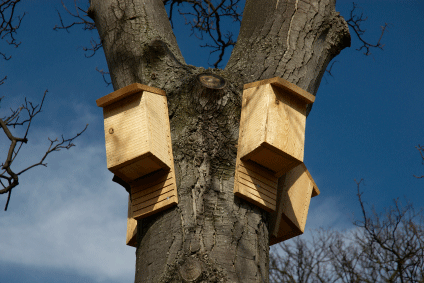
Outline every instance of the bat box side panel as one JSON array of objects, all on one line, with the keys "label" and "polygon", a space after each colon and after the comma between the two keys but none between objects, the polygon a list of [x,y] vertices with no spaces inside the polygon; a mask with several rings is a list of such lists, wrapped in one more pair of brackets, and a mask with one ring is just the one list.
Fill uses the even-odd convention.
[{"label": "bat box side panel", "polygon": [[168,137],[170,129],[169,118],[167,111],[167,100],[166,96],[159,95],[151,93],[146,93],[145,99],[147,112],[146,112],[149,123],[150,129],[149,131],[150,135],[151,147],[153,155],[155,156],[168,166],[169,169],[171,166],[171,157],[170,152],[168,146]]},{"label": "bat box side panel", "polygon": [[267,87],[266,85],[247,89],[243,91],[242,106],[240,125],[239,145],[238,150],[240,153],[240,157],[242,160],[246,160],[245,156],[252,152],[259,147],[264,142],[268,108],[269,92],[264,91]]},{"label": "bat box side panel", "polygon": [[[164,168],[169,169],[169,159],[162,157],[169,154],[167,146],[160,150],[152,144],[159,140],[166,140],[166,132],[163,131],[158,134],[162,134],[163,138],[159,138],[157,133],[152,130],[161,127],[163,123],[169,123],[169,119],[163,110],[163,104],[158,106],[154,105],[151,101],[158,102],[151,96],[158,96],[166,101],[166,97],[144,91],[132,95],[104,107],[105,140],[106,144],[107,162],[108,169],[122,179],[128,182],[154,171]],[[155,112],[154,118],[149,118]],[[156,118],[162,116],[162,119]]]},{"label": "bat box side panel", "polygon": [[273,86],[271,86],[273,94],[275,95],[275,103],[271,103],[269,109],[269,115],[270,117],[267,129],[266,137],[266,141],[275,147],[288,153],[297,159],[303,160],[304,154],[305,129],[306,123],[306,104],[296,96],[294,96],[280,88]]},{"label": "bat box side panel", "polygon": [[165,96],[164,105],[165,106],[164,110],[167,123],[163,125],[163,130],[165,133],[165,139],[167,152],[170,165],[170,170],[162,169],[151,173],[143,177],[138,179],[131,183],[131,191],[132,203],[131,203],[133,218],[136,219],[141,219],[149,216],[169,208],[178,204],[178,198],[174,166],[171,137],[170,132],[170,127],[168,115],[168,110]]},{"label": "bat box side panel", "polygon": [[129,196],[128,205],[128,211],[127,224],[126,241],[126,245],[136,247],[137,245],[137,241],[136,237],[137,233],[137,220],[136,220],[132,217],[131,200]]},{"label": "bat box side panel", "polygon": [[303,163],[286,173],[285,177],[279,183],[277,198],[277,206],[276,215],[272,215],[270,219],[276,219],[271,222],[271,228],[270,233],[276,242],[278,238],[278,242],[286,240],[299,235],[303,234],[306,222],[311,197],[313,193],[314,182],[310,177]]}]

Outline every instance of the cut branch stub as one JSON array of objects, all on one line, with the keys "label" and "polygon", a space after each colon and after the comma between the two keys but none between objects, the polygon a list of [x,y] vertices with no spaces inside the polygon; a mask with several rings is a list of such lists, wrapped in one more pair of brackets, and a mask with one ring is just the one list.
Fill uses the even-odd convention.
[{"label": "cut branch stub", "polygon": [[208,73],[205,73],[198,75],[197,78],[201,84],[207,88],[216,89],[222,89],[226,86],[226,82],[225,79],[217,75]]}]

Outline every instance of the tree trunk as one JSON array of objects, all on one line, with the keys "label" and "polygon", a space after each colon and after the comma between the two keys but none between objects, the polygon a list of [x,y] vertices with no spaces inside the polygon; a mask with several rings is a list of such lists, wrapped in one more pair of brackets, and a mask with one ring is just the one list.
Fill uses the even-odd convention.
[{"label": "tree trunk", "polygon": [[182,56],[171,28],[162,0],[91,0],[90,10],[101,38],[113,85],[115,90],[136,82],[164,89],[167,94],[179,203],[176,207],[138,221],[135,282],[268,282],[269,248],[268,213],[234,196],[233,191],[242,91],[243,84],[277,76],[284,78],[315,95],[327,65],[342,49],[350,45],[348,26],[335,10],[335,1],[247,0],[239,38],[225,70],[211,69],[206,71],[222,76],[228,83],[223,90],[212,90],[203,87],[195,78],[206,69],[187,65]]}]

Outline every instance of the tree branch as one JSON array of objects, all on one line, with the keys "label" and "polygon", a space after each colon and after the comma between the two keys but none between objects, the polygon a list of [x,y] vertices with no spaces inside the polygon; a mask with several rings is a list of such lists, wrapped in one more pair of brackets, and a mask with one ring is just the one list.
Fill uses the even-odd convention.
[{"label": "tree branch", "polygon": [[[56,10],[58,14],[60,22],[60,26],[56,25],[52,30],[66,30],[69,34],[69,29],[75,26],[83,26],[83,30],[96,30],[96,27],[94,21],[92,21],[90,15],[89,8],[83,9],[77,5],[77,0],[74,0],[74,7],[75,11],[73,12],[67,8],[63,1],[61,1],[63,7],[69,16],[77,20],[69,24],[65,25],[61,13],[57,10]],[[91,57],[95,55],[96,51],[102,48],[102,44],[99,38],[96,42],[96,40],[92,38],[90,42],[91,47],[83,47],[83,49],[86,53],[88,51],[93,52],[89,55],[85,54],[87,58]]]},{"label": "tree branch", "polygon": [[[40,104],[35,106],[25,98],[25,103],[15,111],[11,109],[12,113],[11,115],[0,120],[0,126],[11,142],[6,159],[1,168],[3,170],[0,174],[0,183],[4,189],[0,189],[0,194],[9,193],[5,207],[6,212],[9,203],[12,190],[14,188],[19,184],[19,175],[20,175],[32,168],[40,165],[47,166],[47,165],[44,161],[50,153],[64,148],[69,150],[72,146],[76,146],[71,142],[82,134],[87,129],[88,125],[80,132],[73,137],[68,139],[64,139],[62,134],[62,141],[59,142],[58,139],[52,140],[49,139],[50,145],[46,152],[39,162],[29,166],[18,173],[15,173],[11,168],[13,162],[17,156],[23,144],[28,142],[27,136],[33,119],[41,110],[47,93],[46,89]],[[23,125],[27,124],[25,133],[22,138],[16,137],[10,131],[9,127],[23,126]],[[21,122],[19,120],[22,110],[25,110],[29,117]],[[1,180],[7,181],[6,186]],[[16,151],[15,149],[19,143],[19,145]],[[4,98],[2,97],[0,101]]]},{"label": "tree branch", "polygon": [[[217,68],[222,61],[225,53],[228,48],[235,45],[236,41],[232,39],[233,35],[229,30],[224,35],[221,25],[224,17],[231,18],[235,22],[241,23],[242,11],[239,10],[239,4],[241,0],[220,0],[215,2],[208,0],[163,0],[164,4],[169,4],[170,6],[169,18],[173,27],[172,14],[175,3],[179,6],[183,3],[190,3],[191,11],[185,11],[178,9],[180,15],[184,17],[187,25],[190,25],[191,29],[191,34],[202,40],[204,34],[208,35],[214,44],[206,43],[200,47],[205,47],[213,49],[210,54],[218,53],[218,58],[211,66]],[[191,21],[188,17],[193,17]]]},{"label": "tree branch", "polygon": [[372,54],[371,53],[370,49],[373,48],[378,48],[382,50],[383,50],[384,44],[381,43],[382,38],[384,34],[389,25],[385,22],[384,26],[381,26],[382,31],[380,37],[377,42],[378,43],[372,44],[363,39],[363,35],[367,31],[361,28],[361,24],[367,20],[367,17],[364,18],[363,13],[359,14],[361,15],[356,14],[356,9],[359,7],[354,3],[353,2],[353,7],[350,13],[350,18],[346,21],[348,24],[354,31],[358,38],[362,43],[362,46],[355,50],[361,51],[362,49],[366,49],[365,50],[364,54],[367,56]]},{"label": "tree branch", "polygon": [[[183,16],[186,20],[186,24],[190,25],[192,33],[199,39],[203,39],[204,34],[209,36],[213,44],[206,43],[200,47],[212,48],[210,55],[218,52],[218,59],[212,64],[216,69],[222,61],[224,55],[228,48],[234,46],[236,42],[233,38],[233,34],[229,31],[223,32],[221,26],[223,18],[231,18],[235,22],[241,23],[242,12],[239,7],[240,0],[221,0],[217,1],[205,0],[163,0],[163,5],[169,5],[169,19],[173,29],[174,6],[186,3],[184,10],[178,9],[179,14]],[[58,10],[60,25],[55,25],[54,30],[58,30],[62,29],[68,32],[70,28],[79,25],[83,25],[83,30],[92,30],[96,29],[94,22],[87,18],[92,18],[89,9],[83,9],[77,6],[77,0],[74,0],[75,8],[74,12],[68,9],[62,1],[62,4],[67,13],[76,20],[69,24],[65,24],[61,14]],[[83,47],[83,51],[90,51],[93,52],[85,57],[91,57],[102,47],[102,43],[91,38],[90,43],[91,47]],[[188,16],[193,17],[193,19],[188,20]]]},{"label": "tree branch", "polygon": [[[422,163],[424,166],[424,146],[421,146],[420,145],[416,146],[416,147],[420,154],[422,159]],[[424,175],[420,176],[412,175],[416,178],[424,178]]]},{"label": "tree branch", "polygon": [[[0,38],[5,40],[10,45],[14,45],[12,46],[17,47],[22,43],[17,41],[15,37],[24,17],[27,14],[25,13],[16,17],[15,18],[16,7],[20,0],[3,0],[0,4],[0,16],[1,20],[0,25]],[[0,52],[0,55],[6,60],[10,60],[11,56],[7,57],[5,54]]]},{"label": "tree branch", "polygon": [[[16,13],[16,7],[20,0],[3,0],[0,4],[0,39],[5,40],[9,46],[10,45],[16,48],[22,43],[18,42],[15,37],[24,17],[26,13],[16,16],[15,11]],[[0,52],[0,56],[5,60],[10,60],[12,56],[7,56],[4,52]],[[0,80],[0,85],[4,84],[7,77],[6,76]]]},{"label": "tree branch", "polygon": [[103,69],[101,69],[99,70],[96,66],[96,71],[97,71],[102,75],[103,79],[106,84],[106,86],[110,86],[109,85],[113,83],[109,81],[106,78],[106,77],[108,74],[110,79],[110,73],[108,72],[103,71]]}]

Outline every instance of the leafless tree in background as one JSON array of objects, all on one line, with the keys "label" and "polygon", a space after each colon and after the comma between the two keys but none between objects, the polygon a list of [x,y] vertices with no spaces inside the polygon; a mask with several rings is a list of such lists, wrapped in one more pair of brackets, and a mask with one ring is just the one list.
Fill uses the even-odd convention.
[{"label": "leafless tree in background", "polygon": [[366,208],[360,190],[360,182],[357,182],[358,200],[362,213],[361,220],[353,222],[356,228],[350,233],[327,230],[320,230],[310,243],[299,238],[290,243],[284,243],[280,244],[281,253],[271,253],[270,258],[270,282],[276,283],[285,282],[375,282],[424,282],[424,226],[422,210],[417,213],[410,202],[403,206],[398,199],[394,201],[394,205],[388,208],[382,213],[378,213],[372,208],[370,212]]}]

